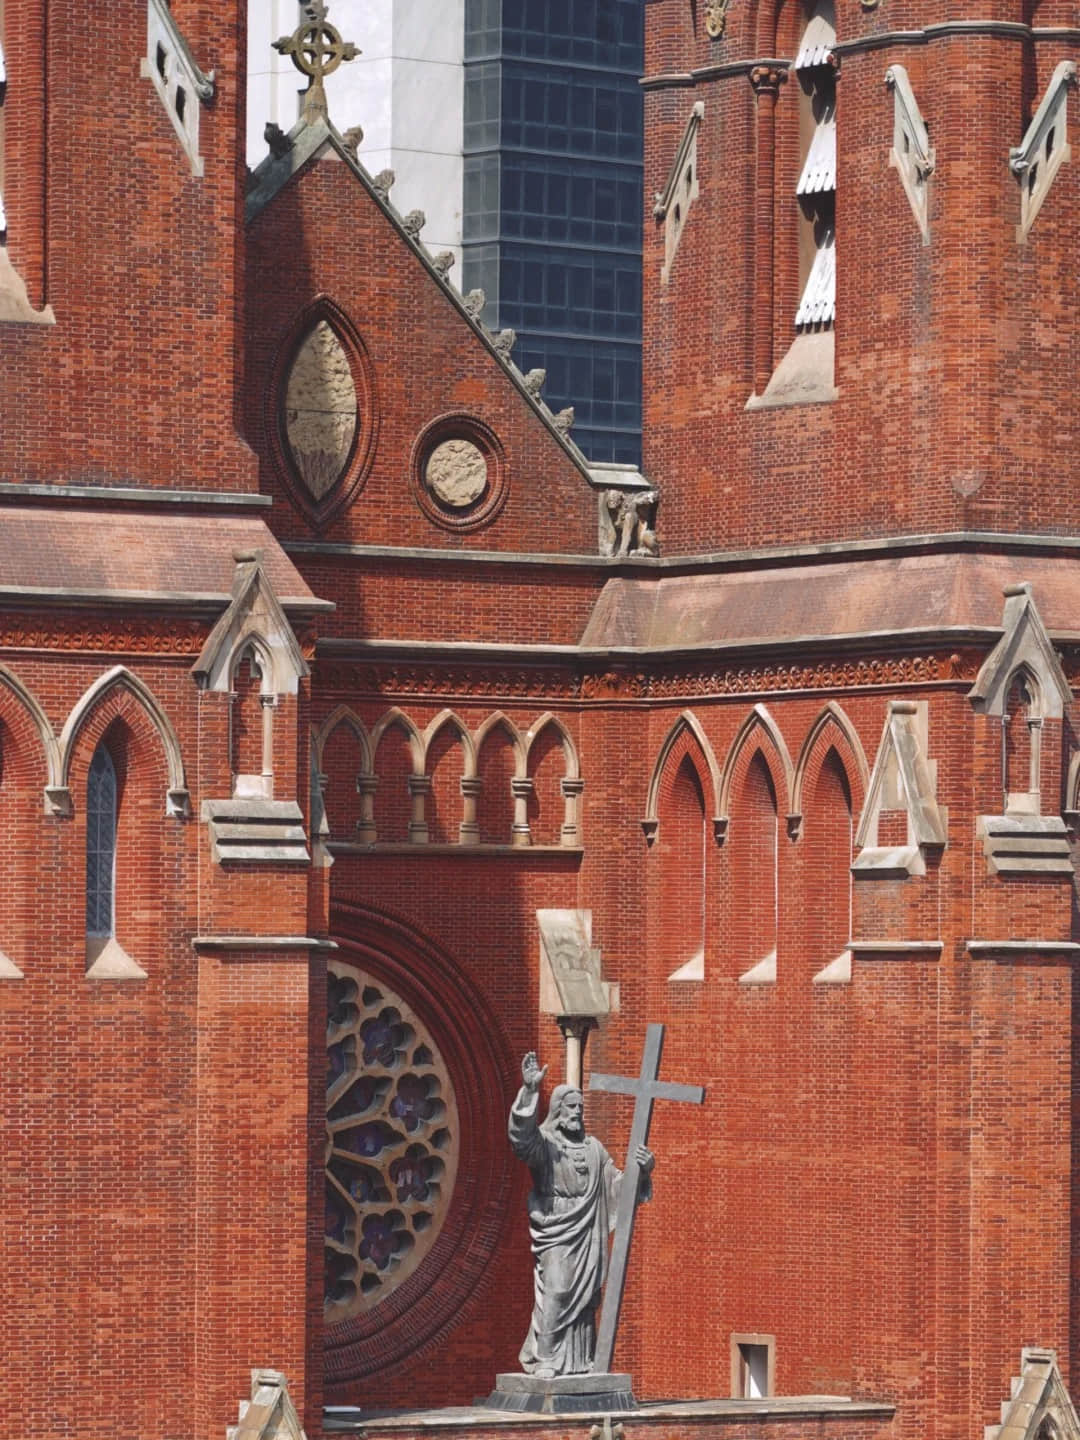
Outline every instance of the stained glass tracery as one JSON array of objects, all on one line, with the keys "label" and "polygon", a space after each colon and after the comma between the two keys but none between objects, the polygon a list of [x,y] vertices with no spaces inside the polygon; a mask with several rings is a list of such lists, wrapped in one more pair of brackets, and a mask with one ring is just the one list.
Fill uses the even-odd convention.
[{"label": "stained glass tracery", "polygon": [[450,1079],[434,1041],[415,1012],[385,985],[346,963],[334,961],[329,966],[326,1182],[326,1315],[334,1323],[373,1308],[415,1270],[432,1247],[447,1212],[455,1178],[459,1132],[457,1110]]}]

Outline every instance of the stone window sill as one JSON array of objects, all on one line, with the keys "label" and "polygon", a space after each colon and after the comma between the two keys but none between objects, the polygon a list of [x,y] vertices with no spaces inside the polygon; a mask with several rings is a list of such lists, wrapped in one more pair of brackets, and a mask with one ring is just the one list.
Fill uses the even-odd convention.
[{"label": "stone window sill", "polygon": [[88,937],[86,947],[86,978],[93,980],[144,980],[148,978],[147,972],[124,950],[115,937]]},{"label": "stone window sill", "polygon": [[822,330],[799,333],[775,370],[764,392],[760,395],[751,395],[744,408],[751,411],[835,402],[839,393],[835,385],[835,330]]}]

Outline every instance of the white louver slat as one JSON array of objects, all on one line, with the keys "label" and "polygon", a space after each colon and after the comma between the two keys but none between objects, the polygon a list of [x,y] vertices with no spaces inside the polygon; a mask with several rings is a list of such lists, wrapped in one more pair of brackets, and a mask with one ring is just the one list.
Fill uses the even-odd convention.
[{"label": "white louver slat", "polygon": [[795,192],[800,196],[836,190],[836,123],[834,114],[819,123],[812,139],[803,170]]},{"label": "white louver slat", "polygon": [[796,328],[830,324],[835,320],[836,265],[835,256],[835,237],[831,232],[817,253],[800,302],[795,321]]},{"label": "white louver slat", "polygon": [[820,14],[810,20],[803,35],[801,45],[793,67],[797,70],[808,69],[828,63],[831,54],[836,44],[836,37],[834,26]]}]

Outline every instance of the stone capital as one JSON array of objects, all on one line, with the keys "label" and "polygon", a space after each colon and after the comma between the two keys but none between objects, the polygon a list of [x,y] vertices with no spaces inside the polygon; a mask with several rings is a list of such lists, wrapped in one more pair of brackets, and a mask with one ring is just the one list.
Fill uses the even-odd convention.
[{"label": "stone capital", "polygon": [[769,96],[774,98],[778,95],[780,86],[787,82],[787,69],[777,66],[760,65],[753,68],[750,72],[749,78],[752,87],[758,96]]}]

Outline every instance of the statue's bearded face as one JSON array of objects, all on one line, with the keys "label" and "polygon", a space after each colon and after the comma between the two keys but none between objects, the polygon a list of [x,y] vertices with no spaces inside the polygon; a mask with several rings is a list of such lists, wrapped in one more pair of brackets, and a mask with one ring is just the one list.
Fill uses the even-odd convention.
[{"label": "statue's bearded face", "polygon": [[570,1138],[578,1139],[584,1135],[583,1110],[583,1098],[581,1092],[574,1090],[563,1097],[557,1122],[558,1129]]}]

